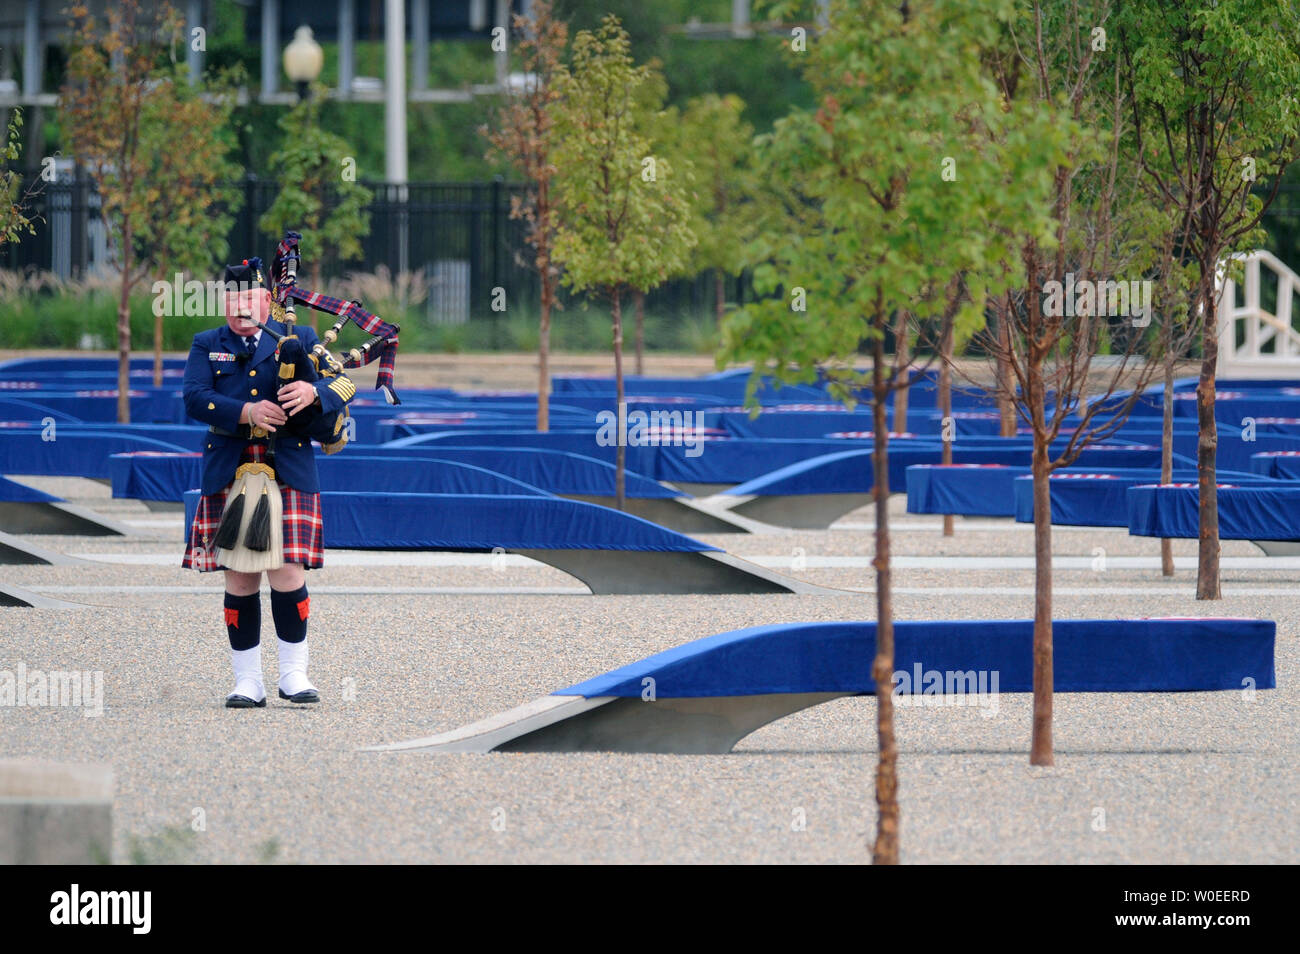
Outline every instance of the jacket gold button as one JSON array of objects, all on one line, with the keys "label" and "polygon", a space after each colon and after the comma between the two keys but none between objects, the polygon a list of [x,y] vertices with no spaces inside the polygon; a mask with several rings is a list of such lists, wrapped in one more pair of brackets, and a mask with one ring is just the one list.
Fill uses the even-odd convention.
[{"label": "jacket gold button", "polygon": [[257,396],[258,392],[256,388],[254,388],[250,390],[250,394],[253,396]]},{"label": "jacket gold button", "polygon": [[256,370],[250,370],[249,372],[249,376],[251,377],[256,376]]},{"label": "jacket gold button", "polygon": [[303,446],[301,441],[300,440],[297,444],[298,447],[302,447]]},{"label": "jacket gold button", "polygon": [[214,410],[215,408],[215,404],[210,402],[208,406],[207,407],[208,410]]}]

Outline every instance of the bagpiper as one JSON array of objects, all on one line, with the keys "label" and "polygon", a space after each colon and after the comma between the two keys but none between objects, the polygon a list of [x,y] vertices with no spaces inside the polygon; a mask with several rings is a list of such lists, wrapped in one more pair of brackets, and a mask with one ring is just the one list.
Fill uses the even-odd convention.
[{"label": "bagpiper", "polygon": [[225,268],[224,325],[195,335],[186,366],[182,393],[188,415],[210,426],[204,442],[201,497],[192,523],[183,566],[204,572],[225,571],[224,620],[229,640],[235,685],[224,702],[227,708],[266,707],[260,644],[262,574],[267,578],[279,652],[278,697],[299,704],[319,702],[319,693],[308,677],[307,629],[311,606],[304,571],[323,566],[323,531],[317,469],[312,441],[339,443],[345,408],[357,391],[346,375],[282,382],[281,342],[297,336],[299,359],[319,344],[314,330],[279,321],[261,260],[254,257]]}]

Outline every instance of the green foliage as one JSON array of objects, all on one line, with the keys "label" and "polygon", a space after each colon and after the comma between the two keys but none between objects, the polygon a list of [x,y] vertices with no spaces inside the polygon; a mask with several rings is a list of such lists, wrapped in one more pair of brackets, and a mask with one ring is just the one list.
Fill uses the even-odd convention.
[{"label": "green foliage", "polygon": [[821,368],[845,400],[862,380],[851,368],[864,344],[884,338],[896,312],[906,310],[918,321],[933,320],[952,307],[954,280],[965,282],[958,324],[979,321],[987,293],[1023,280],[1016,240],[992,227],[995,222],[1017,221],[1023,234],[1051,244],[1051,221],[1044,211],[1052,170],[1061,157],[1066,134],[1038,117],[1009,111],[983,66],[981,52],[993,44],[1011,10],[1008,2],[978,8],[957,0],[911,3],[903,10],[891,2],[850,3],[838,0],[830,8],[831,25],[798,56],[819,103],[817,112],[795,111],[759,140],[760,160],[781,192],[784,213],[780,228],[767,228],[750,246],[755,288],[763,298],[728,316],[717,362],[755,361],[751,390],[763,371],[789,381],[812,381]]},{"label": "green foliage", "polygon": [[[73,6],[74,27],[68,81],[61,100],[61,117],[74,156],[91,174],[101,196],[104,215],[113,233],[126,286],[131,287],[148,274],[205,273],[226,254],[225,243],[240,196],[232,185],[239,173],[227,155],[233,143],[228,122],[233,103],[233,77],[218,77],[205,91],[190,87],[173,48],[181,42],[178,18],[166,3],[146,13],[137,0],[125,0],[113,8],[107,33],[84,6]],[[171,37],[172,51],[155,43],[157,33]]]},{"label": "green foliage", "polygon": [[318,265],[327,249],[341,261],[356,258],[362,254],[361,239],[370,232],[369,215],[365,210],[373,194],[356,181],[356,153],[343,138],[323,130],[318,122],[323,89],[318,87],[315,93],[284,114],[279,124],[284,136],[280,149],[270,159],[278,171],[282,187],[275,200],[259,222],[261,231],[278,240],[288,228],[302,232],[301,248],[304,261]]},{"label": "green foliage", "polygon": [[776,121],[795,108],[811,109],[814,103],[811,88],[801,77],[794,60],[783,55],[783,37],[766,33],[758,33],[750,39],[698,39],[682,34],[669,35],[662,54],[664,75],[668,78],[668,103],[684,108],[691,99],[707,95],[739,97],[744,104],[743,120],[760,131],[770,131]]},{"label": "green foliage", "polygon": [[624,288],[647,290],[683,269],[687,252],[695,239],[688,226],[689,209],[686,188],[666,158],[655,156],[652,142],[643,130],[654,126],[658,105],[645,95],[645,88],[655,82],[649,67],[632,65],[628,37],[615,18],[607,16],[598,32],[582,31],[573,40],[571,69],[556,79],[562,98],[556,121],[556,197],[559,214],[554,257],[564,268],[563,283],[575,290],[601,289],[612,295]]},{"label": "green foliage", "polygon": [[[18,349],[106,349],[114,342],[117,304],[115,290],[105,281],[22,283],[31,287],[9,288],[12,273],[0,272],[0,325],[5,331],[6,347]],[[538,316],[533,310],[513,306],[508,315],[475,318],[462,325],[431,323],[422,304],[366,300],[383,318],[402,324],[402,354],[424,353],[536,352],[538,341]],[[709,315],[647,310],[646,341],[648,351],[663,352],[712,353],[716,345],[714,325]],[[552,347],[561,352],[599,353],[609,351],[610,318],[607,308],[576,303],[552,326]],[[164,321],[163,348],[175,352],[186,352],[195,333],[220,325],[220,316],[168,315]],[[152,298],[136,294],[130,302],[130,325],[133,337],[146,340],[153,330]],[[345,289],[330,286],[331,295]]]},{"label": "green foliage", "polygon": [[1124,5],[1115,24],[1125,48],[1126,78],[1132,85],[1141,138],[1143,167],[1164,203],[1181,211],[1195,226],[1186,230],[1188,250],[1199,260],[1203,288],[1212,287],[1210,270],[1222,255],[1258,247],[1266,239],[1257,223],[1272,190],[1255,188],[1256,181],[1276,182],[1295,158],[1300,130],[1300,41],[1300,10],[1286,0],[1202,0],[1172,5],[1153,0]]},{"label": "green foliage", "polygon": [[756,207],[764,193],[754,163],[753,128],[742,119],[745,106],[738,96],[709,94],[690,100],[683,111],[671,106],[666,112],[662,135],[663,148],[678,166],[691,169],[694,181],[690,228],[698,240],[685,274],[695,274],[706,269],[718,269],[729,275],[738,274],[745,264],[744,247],[757,236],[764,214]]},{"label": "green foliage", "polygon": [[9,165],[20,157],[19,131],[23,121],[21,109],[15,109],[8,124],[7,138],[1,150],[4,159],[0,164],[0,247],[20,240],[22,234],[34,235],[36,230],[24,211],[25,196],[20,194],[22,179]]}]

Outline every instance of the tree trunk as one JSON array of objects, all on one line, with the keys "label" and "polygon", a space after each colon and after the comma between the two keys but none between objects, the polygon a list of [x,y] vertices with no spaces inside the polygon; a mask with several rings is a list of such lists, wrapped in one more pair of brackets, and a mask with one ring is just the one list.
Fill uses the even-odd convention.
[{"label": "tree trunk", "polygon": [[614,287],[610,292],[612,308],[613,346],[615,363],[617,436],[616,441],[616,506],[619,511],[625,510],[625,473],[626,441],[625,424],[627,416],[624,392],[623,363],[623,341],[621,313],[620,288]]},{"label": "tree trunk", "polygon": [[538,432],[547,432],[549,428],[549,343],[551,312],[551,298],[550,277],[543,273],[542,278],[538,355],[539,359],[537,425]]},{"label": "tree trunk", "polygon": [[888,513],[889,488],[888,479],[888,430],[885,405],[888,389],[885,381],[883,343],[878,336],[874,344],[873,454],[875,513],[875,554],[873,565],[876,575],[877,611],[876,650],[872,670],[877,702],[878,763],[876,774],[877,830],[873,853],[873,864],[898,864],[900,816],[898,801],[897,750],[894,729],[893,685],[894,657],[890,540]]},{"label": "tree trunk", "polygon": [[132,265],[130,249],[133,238],[129,220],[124,225],[122,239],[123,253],[122,272],[119,292],[118,315],[118,353],[119,359],[118,376],[117,419],[119,423],[130,423],[130,364],[131,352],[130,295],[131,285],[129,276]]},{"label": "tree trunk", "polygon": [[[909,381],[909,368],[911,360],[907,329],[908,331],[907,312],[900,310],[897,316],[895,331],[895,380],[905,382]],[[907,431],[908,389],[905,383],[894,392],[894,412],[893,431],[901,433]]]},{"label": "tree trunk", "polygon": [[995,307],[995,316],[997,323],[998,346],[996,350],[996,400],[1000,418],[1000,437],[1015,437],[1017,432],[1017,419],[1013,401],[1014,385],[1007,357],[1010,353],[1010,310],[1013,305],[1008,294],[1007,301]]},{"label": "tree trunk", "polygon": [[644,312],[645,292],[639,289],[634,293],[635,309],[635,373],[639,376],[644,374],[643,356],[644,348]]},{"label": "tree trunk", "polygon": [[[1162,447],[1161,484],[1172,483],[1173,425],[1173,398],[1174,358],[1167,353],[1164,362],[1164,390],[1162,406]],[[1172,552],[1172,541],[1167,538],[1161,540],[1161,560],[1162,576],[1173,577],[1175,571]]]},{"label": "tree trunk", "polygon": [[[953,463],[953,449],[952,444],[955,439],[955,422],[952,418],[951,376],[954,345],[954,326],[952,317],[945,321],[940,343],[940,362],[938,387],[939,409],[941,415],[942,439],[941,463],[947,467]],[[954,518],[952,514],[943,514],[943,536],[954,536]],[[947,439],[950,433],[952,439]]]},{"label": "tree trunk", "polygon": [[1030,761],[1032,765],[1049,766],[1054,764],[1052,733],[1053,705],[1052,564],[1049,448],[1046,430],[1041,421],[1045,398],[1041,364],[1031,358],[1028,374],[1029,397],[1034,423],[1032,462],[1034,511],[1035,565],[1035,611],[1033,633],[1033,716]]},{"label": "tree trunk", "polygon": [[725,313],[725,273],[720,269],[715,269],[715,314],[717,327],[721,329]]},{"label": "tree trunk", "polygon": [[[1217,475],[1216,471],[1217,425],[1215,418],[1215,403],[1218,348],[1217,309],[1213,288],[1206,282],[1202,283],[1202,301],[1204,306],[1203,355],[1197,391],[1199,520],[1197,599],[1220,599],[1220,548],[1217,503]],[[1202,273],[1213,276],[1212,271]]]}]

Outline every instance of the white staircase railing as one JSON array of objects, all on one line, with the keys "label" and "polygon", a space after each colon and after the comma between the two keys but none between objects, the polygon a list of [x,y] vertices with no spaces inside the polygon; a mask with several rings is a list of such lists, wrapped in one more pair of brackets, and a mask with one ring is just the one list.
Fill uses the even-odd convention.
[{"label": "white staircase railing", "polygon": [[[1300,377],[1300,311],[1293,310],[1293,297],[1300,289],[1300,276],[1270,252],[1260,250],[1231,256],[1232,260],[1243,263],[1242,304],[1238,307],[1236,282],[1225,275],[1226,269],[1221,269],[1217,283],[1220,293],[1218,312],[1219,349],[1218,374],[1222,377]],[[1265,267],[1276,282],[1275,312],[1268,311],[1261,305],[1261,290]]]}]

